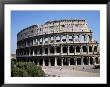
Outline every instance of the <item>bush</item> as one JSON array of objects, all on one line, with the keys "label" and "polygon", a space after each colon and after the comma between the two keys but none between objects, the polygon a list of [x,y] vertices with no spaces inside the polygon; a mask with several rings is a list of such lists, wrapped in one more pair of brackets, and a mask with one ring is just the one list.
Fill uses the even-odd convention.
[{"label": "bush", "polygon": [[45,74],[41,67],[34,64],[35,63],[29,62],[17,62],[14,64],[15,63],[10,63],[12,64],[11,67],[11,76],[14,77],[40,77],[45,76]]}]

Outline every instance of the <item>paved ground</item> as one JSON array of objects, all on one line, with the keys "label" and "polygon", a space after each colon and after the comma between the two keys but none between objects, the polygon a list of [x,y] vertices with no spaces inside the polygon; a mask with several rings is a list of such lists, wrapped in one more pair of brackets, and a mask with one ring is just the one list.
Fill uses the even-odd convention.
[{"label": "paved ground", "polygon": [[76,66],[78,67],[74,66],[68,66],[70,67],[66,66],[62,66],[64,67],[56,66],[58,67],[42,67],[42,68],[46,74],[47,76],[52,77],[99,77],[100,75],[100,70],[98,69],[92,69],[92,65],[91,67],[89,66]]}]

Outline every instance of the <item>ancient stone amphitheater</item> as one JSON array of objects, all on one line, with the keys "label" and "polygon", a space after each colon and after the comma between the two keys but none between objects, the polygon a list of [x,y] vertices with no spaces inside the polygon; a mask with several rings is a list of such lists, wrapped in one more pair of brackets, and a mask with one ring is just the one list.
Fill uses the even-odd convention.
[{"label": "ancient stone amphitheater", "polygon": [[62,20],[54,20],[45,22],[43,25],[33,25],[26,28],[20,31],[17,35],[17,46],[16,55],[17,61],[26,61],[26,62],[30,61],[36,64],[36,65],[45,66],[69,66],[86,65],[90,65],[100,64],[100,56],[99,43],[95,40],[92,37],[92,33],[93,33],[89,27],[88,28],[87,22],[86,20],[76,19],[66,19]]}]

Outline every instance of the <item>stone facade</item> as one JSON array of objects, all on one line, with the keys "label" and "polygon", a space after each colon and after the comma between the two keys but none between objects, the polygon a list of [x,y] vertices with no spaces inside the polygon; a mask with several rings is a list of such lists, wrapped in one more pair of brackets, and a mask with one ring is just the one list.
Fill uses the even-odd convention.
[{"label": "stone facade", "polygon": [[67,65],[65,66],[78,65],[91,65],[100,64],[100,56],[99,47],[99,43],[92,38],[92,34],[93,32],[89,28],[87,24],[86,20],[72,19],[74,20],[60,20],[48,21],[46,22],[42,25],[33,25],[24,29],[17,34],[17,48],[16,53],[17,61],[30,61],[38,65],[45,66],[62,66]]}]

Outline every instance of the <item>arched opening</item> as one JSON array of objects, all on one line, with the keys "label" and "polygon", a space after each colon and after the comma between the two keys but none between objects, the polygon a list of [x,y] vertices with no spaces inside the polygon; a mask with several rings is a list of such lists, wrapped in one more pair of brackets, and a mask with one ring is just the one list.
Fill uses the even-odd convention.
[{"label": "arched opening", "polygon": [[60,37],[58,35],[56,38],[56,42],[60,42]]},{"label": "arched opening", "polygon": [[70,65],[75,65],[75,61],[74,58],[71,58],[70,61]]},{"label": "arched opening", "polygon": [[42,48],[40,48],[40,49],[39,52],[40,50],[39,54],[42,54]]},{"label": "arched opening", "polygon": [[82,35],[81,37],[81,41],[85,41],[85,35]]},{"label": "arched opening", "polygon": [[96,64],[98,64],[98,57],[96,57],[95,60]]},{"label": "arched opening", "polygon": [[79,41],[79,35],[75,35],[77,36],[74,36],[74,41]]},{"label": "arched opening", "polygon": [[68,65],[68,59],[64,58],[63,61],[63,65]]},{"label": "arched opening", "polygon": [[89,52],[92,52],[92,46],[89,46]]},{"label": "arched opening", "polygon": [[69,52],[72,53],[74,53],[74,47],[72,46],[69,47]]},{"label": "arched opening", "polygon": [[54,59],[50,59],[51,66],[54,66],[54,61],[55,63]]},{"label": "arched opening", "polygon": [[81,65],[81,58],[77,58],[77,65]]},{"label": "arched opening", "polygon": [[67,53],[67,47],[63,47],[63,53]]},{"label": "arched opening", "polygon": [[49,63],[48,59],[45,59],[45,66],[48,66],[49,64]]},{"label": "arched opening", "polygon": [[84,65],[88,65],[88,60],[85,56],[85,58],[83,58]]},{"label": "arched opening", "polygon": [[45,42],[47,45],[48,41],[48,38],[45,38],[44,40],[44,44]]},{"label": "arched opening", "polygon": [[48,48],[45,48],[45,54],[48,54]]},{"label": "arched opening", "polygon": [[87,47],[85,46],[83,46],[83,52],[87,52]]},{"label": "arched opening", "polygon": [[31,48],[30,53],[31,56],[33,54],[33,50]]},{"label": "arched opening", "polygon": [[90,64],[93,65],[93,59],[94,58],[90,57]]},{"label": "arched opening", "polygon": [[78,45],[76,48],[76,52],[80,52],[80,47]]},{"label": "arched opening", "polygon": [[54,47],[51,47],[50,52],[50,53],[54,53]]},{"label": "arched opening", "polygon": [[39,65],[41,65],[42,67],[43,63],[43,59],[39,59]]},{"label": "arched opening", "polygon": [[61,59],[58,58],[57,61],[57,65],[60,66],[61,66]]},{"label": "arched opening", "polygon": [[62,39],[63,42],[66,42],[66,36],[63,36]]},{"label": "arched opening", "polygon": [[73,35],[69,35],[69,41],[73,41],[72,36]]},{"label": "arched opening", "polygon": [[97,46],[94,46],[94,52],[97,52]]},{"label": "arched opening", "polygon": [[54,41],[54,37],[53,35],[50,39],[51,41],[49,42],[53,43]]},{"label": "arched opening", "polygon": [[56,47],[56,52],[59,53],[60,53],[61,50],[60,47]]},{"label": "arched opening", "polygon": [[37,49],[35,49],[35,54],[37,54]]}]

